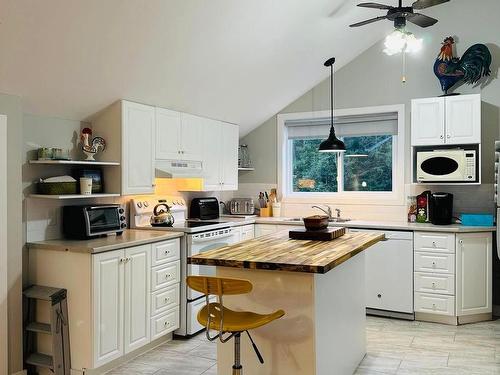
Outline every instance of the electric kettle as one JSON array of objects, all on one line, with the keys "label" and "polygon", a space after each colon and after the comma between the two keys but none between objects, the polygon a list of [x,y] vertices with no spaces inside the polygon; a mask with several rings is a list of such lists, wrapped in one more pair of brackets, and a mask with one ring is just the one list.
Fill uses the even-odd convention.
[{"label": "electric kettle", "polygon": [[168,227],[173,226],[174,222],[174,218],[170,211],[170,207],[164,203],[160,203],[155,206],[153,210],[153,214],[151,217],[150,222],[151,226],[161,226]]}]

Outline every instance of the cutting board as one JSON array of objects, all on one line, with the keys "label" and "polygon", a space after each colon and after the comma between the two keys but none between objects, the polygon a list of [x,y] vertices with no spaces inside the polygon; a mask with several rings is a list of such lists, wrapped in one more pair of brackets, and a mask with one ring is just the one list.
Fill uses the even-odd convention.
[{"label": "cutting board", "polygon": [[330,227],[322,230],[310,231],[305,229],[300,229],[289,231],[289,239],[304,240],[329,241],[333,240],[344,235],[345,233],[345,228],[341,227]]}]

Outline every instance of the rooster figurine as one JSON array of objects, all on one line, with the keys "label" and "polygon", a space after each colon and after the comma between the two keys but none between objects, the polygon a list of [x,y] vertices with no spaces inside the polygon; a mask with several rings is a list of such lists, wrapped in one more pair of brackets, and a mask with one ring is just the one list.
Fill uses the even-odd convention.
[{"label": "rooster figurine", "polygon": [[462,81],[468,84],[476,84],[483,76],[489,76],[491,72],[490,67],[492,60],[491,54],[487,46],[483,44],[476,44],[467,49],[462,58],[453,56],[453,46],[455,41],[453,37],[447,37],[442,44],[442,47],[434,65],[434,73],[439,80],[444,95],[448,95],[448,91],[459,82]]},{"label": "rooster figurine", "polygon": [[82,149],[84,153],[87,157],[86,161],[95,161],[94,156],[99,150],[104,151],[106,147],[106,142],[102,137],[98,137],[92,138],[92,130],[89,128],[84,128],[81,133],[81,137],[80,137],[82,145]]}]

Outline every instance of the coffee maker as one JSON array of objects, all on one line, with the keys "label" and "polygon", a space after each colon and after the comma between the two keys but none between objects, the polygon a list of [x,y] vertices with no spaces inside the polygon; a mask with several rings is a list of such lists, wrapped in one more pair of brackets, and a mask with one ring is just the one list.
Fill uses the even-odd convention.
[{"label": "coffee maker", "polygon": [[437,225],[448,225],[452,224],[453,202],[453,194],[449,193],[441,192],[437,192],[430,195],[430,202],[429,206],[430,210],[430,219],[432,224]]}]

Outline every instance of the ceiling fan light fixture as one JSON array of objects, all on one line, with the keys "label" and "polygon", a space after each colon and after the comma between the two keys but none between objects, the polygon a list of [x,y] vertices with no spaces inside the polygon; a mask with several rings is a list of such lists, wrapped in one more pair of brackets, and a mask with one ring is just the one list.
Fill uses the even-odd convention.
[{"label": "ceiling fan light fixture", "polygon": [[415,37],[416,36],[412,33],[403,29],[396,29],[390,34],[386,38],[384,44],[385,48],[384,53],[390,56],[400,53],[415,53],[421,50],[423,45],[423,40]]}]

